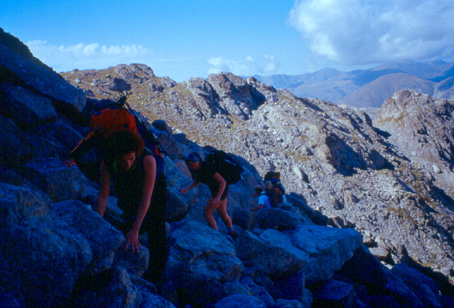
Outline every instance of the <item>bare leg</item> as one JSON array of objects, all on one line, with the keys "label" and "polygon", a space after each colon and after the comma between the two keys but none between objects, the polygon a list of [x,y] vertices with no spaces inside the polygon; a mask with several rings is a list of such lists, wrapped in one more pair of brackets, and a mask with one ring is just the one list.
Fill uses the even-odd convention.
[{"label": "bare leg", "polygon": [[233,227],[231,219],[227,212],[227,199],[223,199],[219,204],[217,208],[219,214],[227,228],[229,229]]},{"label": "bare leg", "polygon": [[216,209],[219,205],[220,204],[213,204],[212,202],[213,198],[211,197],[208,201],[205,207],[204,211],[204,215],[207,221],[208,225],[212,228],[216,230],[218,230],[216,221],[213,216],[213,214]]}]

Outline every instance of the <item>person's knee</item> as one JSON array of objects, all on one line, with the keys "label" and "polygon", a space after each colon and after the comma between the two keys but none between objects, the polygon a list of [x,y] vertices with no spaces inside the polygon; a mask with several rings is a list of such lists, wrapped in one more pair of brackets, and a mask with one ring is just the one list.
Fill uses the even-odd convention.
[{"label": "person's knee", "polygon": [[207,207],[204,209],[204,214],[205,218],[208,218],[214,215],[213,214],[214,211]]}]

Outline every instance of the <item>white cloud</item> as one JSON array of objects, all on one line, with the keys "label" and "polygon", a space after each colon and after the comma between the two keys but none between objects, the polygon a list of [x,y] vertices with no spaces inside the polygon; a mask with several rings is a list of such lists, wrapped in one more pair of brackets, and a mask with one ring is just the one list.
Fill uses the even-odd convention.
[{"label": "white cloud", "polygon": [[139,45],[120,45],[112,46],[100,45],[97,43],[87,44],[81,43],[68,46],[57,46],[49,44],[45,41],[31,41],[26,43],[34,55],[42,61],[57,71],[68,71],[75,68],[80,69],[101,69],[120,64],[139,63],[144,63],[152,54],[151,50]]},{"label": "white cloud", "polygon": [[223,72],[230,72],[236,75],[245,76],[251,76],[257,74],[270,74],[276,71],[278,67],[274,56],[264,55],[262,61],[257,61],[251,56],[247,56],[244,61],[240,62],[235,61],[222,57],[215,57],[211,58],[207,61],[210,66],[208,70],[208,74],[217,74]]},{"label": "white cloud", "polygon": [[309,42],[311,50],[316,53],[341,64],[354,65],[370,64],[398,60],[425,60],[450,57],[454,51],[454,18],[454,2],[447,0],[430,1],[422,0],[387,0],[373,1],[351,0],[301,0],[296,3],[290,14],[289,20],[292,26],[301,32],[304,39]]}]

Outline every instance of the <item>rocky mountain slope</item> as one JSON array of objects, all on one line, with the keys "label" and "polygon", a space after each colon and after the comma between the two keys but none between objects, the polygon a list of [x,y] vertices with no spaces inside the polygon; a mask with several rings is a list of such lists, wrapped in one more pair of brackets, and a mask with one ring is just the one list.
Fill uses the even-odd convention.
[{"label": "rocky mountain slope", "polygon": [[[143,65],[122,65],[99,71],[74,71],[61,76],[27,59],[0,43],[0,168],[0,307],[169,307],[189,305],[195,307],[325,307],[329,306],[360,307],[450,307],[454,302],[454,292],[452,284],[452,189],[449,185],[452,174],[452,102],[435,101],[414,91],[398,92],[386,102],[374,124],[365,113],[353,108],[342,108],[325,101],[299,98],[284,90],[277,90],[252,78],[245,80],[231,74],[212,75],[206,80],[194,79],[181,83],[155,76],[151,68]],[[141,278],[148,263],[148,251],[145,246],[139,255],[124,253],[125,238],[114,226],[120,217],[115,198],[111,196],[105,220],[92,211],[99,187],[77,168],[65,168],[62,163],[71,148],[89,131],[85,119],[100,98],[116,98],[121,91],[129,92],[128,102],[148,120],[168,154],[165,163],[168,191],[167,215],[170,250],[163,283],[157,286]],[[193,149],[202,153],[207,145],[236,154],[245,169],[243,180],[233,186],[227,202],[239,236],[234,241],[207,227],[201,212],[210,192],[204,185],[182,197],[179,190],[190,183],[189,172],[181,157]],[[251,212],[247,210],[257,201],[250,195],[267,170],[279,170],[288,192],[288,205],[257,213],[255,229],[250,227]],[[407,144],[400,144],[404,134],[413,136]],[[403,110],[399,117],[394,110]]]},{"label": "rocky mountain slope", "polygon": [[[200,144],[213,146],[239,155],[254,165],[262,176],[269,170],[279,170],[283,175],[283,182],[288,190],[301,196],[308,205],[345,226],[353,225],[368,238],[375,250],[388,260],[398,260],[404,247],[414,259],[449,274],[453,265],[452,253],[453,245],[452,237],[453,221],[452,210],[454,191],[449,183],[452,178],[452,132],[451,102],[443,101],[433,104],[430,97],[425,96],[415,101],[433,110],[429,113],[419,107],[414,107],[413,117],[427,117],[424,123],[416,122],[411,128],[400,130],[382,123],[387,114],[397,114],[397,104],[392,102],[419,97],[419,93],[406,91],[396,93],[395,98],[386,102],[378,114],[377,127],[364,112],[354,108],[340,107],[322,100],[299,98],[287,91],[275,89],[252,78],[246,80],[231,74],[211,75],[207,80],[193,79],[179,84],[155,76],[150,68],[143,65],[116,66],[98,71],[76,71],[64,74],[64,78],[94,97],[101,98],[115,95],[118,84],[122,83],[130,94],[129,101],[151,121],[162,118],[177,132],[183,133],[190,139]],[[413,136],[430,125],[426,122],[438,123],[437,134],[430,135],[431,152],[441,152],[431,157],[431,164],[417,157],[422,151],[413,156],[402,141],[417,142]],[[398,119],[401,127],[406,127],[411,118],[403,111]],[[437,109],[438,105],[444,106],[442,111]]]},{"label": "rocky mountain slope", "polygon": [[380,108],[383,102],[395,92],[404,89],[413,89],[439,99],[454,99],[453,80],[454,64],[441,61],[422,63],[407,61],[381,65],[367,70],[360,70],[349,72],[343,72],[332,69],[326,69],[313,73],[292,76],[288,75],[256,76],[256,78],[275,87],[287,89],[297,96],[302,97],[312,97],[330,101],[339,104],[360,107],[371,107]]}]

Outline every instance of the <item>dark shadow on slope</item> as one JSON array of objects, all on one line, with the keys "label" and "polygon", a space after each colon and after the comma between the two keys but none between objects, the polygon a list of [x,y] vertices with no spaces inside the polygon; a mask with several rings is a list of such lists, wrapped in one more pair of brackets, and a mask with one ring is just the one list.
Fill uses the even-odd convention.
[{"label": "dark shadow on slope", "polygon": [[367,164],[363,157],[359,154],[354,151],[345,141],[341,139],[335,134],[331,134],[326,140],[326,144],[330,150],[330,154],[328,158],[328,162],[340,173],[345,176],[351,176],[356,173],[355,168],[363,169],[367,169]]},{"label": "dark shadow on slope", "polygon": [[443,190],[438,187],[434,186],[433,185],[432,190],[433,197],[440,201],[447,207],[451,210],[454,211],[454,199],[447,195],[444,190]]},{"label": "dark shadow on slope", "polygon": [[375,132],[380,136],[381,136],[386,139],[387,139],[392,135],[389,132],[385,131],[382,130],[376,127],[374,127]]},{"label": "dark shadow on slope", "polygon": [[318,211],[316,211],[309,207],[307,203],[307,201],[303,195],[292,192],[292,193],[288,194],[287,197],[287,201],[296,207],[308,217],[317,225],[326,226],[328,222],[328,217],[324,215]]}]

